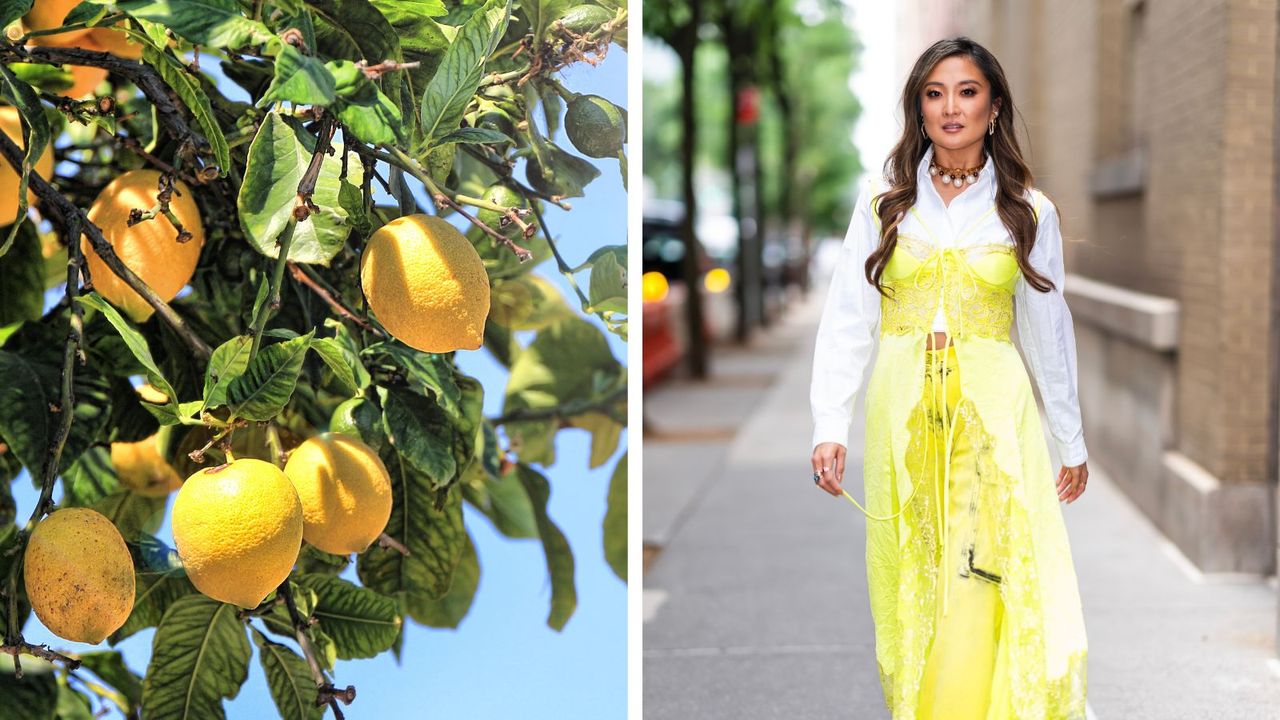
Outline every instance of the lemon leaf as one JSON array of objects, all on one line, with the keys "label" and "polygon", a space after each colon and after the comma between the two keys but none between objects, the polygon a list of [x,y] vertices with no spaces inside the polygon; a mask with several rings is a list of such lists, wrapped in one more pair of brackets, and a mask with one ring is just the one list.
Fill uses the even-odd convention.
[{"label": "lemon leaf", "polygon": [[420,115],[426,149],[435,145],[438,141],[458,128],[466,109],[477,90],[487,61],[501,39],[510,18],[511,0],[488,0],[463,26],[447,49],[435,74],[426,88],[421,104]]},{"label": "lemon leaf", "polygon": [[258,657],[265,674],[270,691],[281,718],[292,720],[306,720],[322,717],[324,710],[315,704],[317,689],[306,662],[288,646],[270,640],[254,627],[253,639],[258,648]]},{"label": "lemon leaf", "polygon": [[126,714],[132,713],[132,709],[140,706],[142,691],[142,680],[125,665],[123,657],[118,651],[107,650],[81,653],[77,656],[83,666],[117,691],[126,702],[121,710]]},{"label": "lemon leaf", "polygon": [[204,407],[209,409],[226,403],[226,390],[235,378],[243,374],[247,366],[252,346],[252,339],[248,334],[234,337],[221,345],[213,352],[206,371],[203,391]]},{"label": "lemon leaf", "polygon": [[149,384],[168,398],[168,403],[163,405],[148,403],[144,405],[157,419],[161,424],[168,425],[177,424],[181,414],[176,401],[177,393],[160,370],[144,337],[111,305],[94,291],[86,295],[78,296],[76,301],[88,307],[98,310],[115,329],[125,343],[129,350],[142,366]]},{"label": "lemon leaf", "polygon": [[21,661],[24,678],[15,679],[13,655],[0,654],[0,698],[5,699],[0,704],[0,720],[54,720],[57,706],[58,688],[54,666],[47,661],[37,658],[23,656]]},{"label": "lemon leaf", "polygon": [[32,8],[33,0],[2,0],[0,3],[0,27],[6,26],[25,15]]},{"label": "lemon leaf", "polygon": [[[407,557],[394,549],[375,545],[360,555],[357,567],[359,578],[363,585],[385,595],[403,594],[439,598],[448,590],[454,570],[460,559],[465,534],[460,493],[449,490],[438,493],[431,490],[429,479],[393,450],[380,454],[391,476],[394,501],[392,512],[385,532],[405,545],[411,552]],[[437,496],[441,504],[437,507]]]},{"label": "lemon leaf", "polygon": [[300,373],[305,355],[314,334],[313,330],[305,335],[262,348],[256,357],[248,364],[243,373],[232,380],[226,391],[226,402],[235,416],[248,420],[265,421],[271,419],[281,412],[292,396]]},{"label": "lemon leaf", "polygon": [[276,59],[272,83],[257,104],[260,108],[274,101],[285,101],[301,105],[329,105],[335,101],[335,79],[323,62],[313,57],[305,56],[291,45],[284,44]]},{"label": "lemon leaf", "polygon": [[551,488],[545,477],[524,463],[519,463],[514,470],[532,502],[546,558],[552,589],[551,606],[547,621],[547,625],[558,631],[562,629],[576,609],[575,567],[574,558],[567,539],[548,515],[547,508]]},{"label": "lemon leaf", "polygon": [[39,318],[43,314],[44,292],[44,264],[41,240],[32,222],[24,219],[19,225],[14,243],[8,252],[0,257],[0,277],[6,278],[0,285],[0,326]]},{"label": "lemon leaf", "polygon": [[237,607],[196,594],[180,598],[168,608],[158,628],[152,646],[152,654],[143,687],[144,716],[177,720],[225,720],[222,698],[234,697],[247,678],[251,651],[244,626],[237,618]]},{"label": "lemon leaf", "polygon": [[[297,202],[297,187],[311,160],[318,139],[296,121],[272,111],[262,125],[250,146],[244,178],[237,200],[241,225],[249,242],[259,252],[270,258],[278,257],[277,239],[290,221]],[[296,262],[326,265],[342,248],[352,228],[347,210],[340,202],[343,149],[341,143],[334,142],[335,155],[323,157],[312,200],[320,210],[297,224],[289,251],[289,259]],[[349,162],[347,181],[358,186],[362,181],[362,165],[357,162]]]},{"label": "lemon leaf", "polygon": [[469,611],[478,585],[480,574],[480,566],[474,544],[469,534],[465,534],[463,552],[459,562],[454,571],[451,585],[445,595],[437,599],[426,598],[420,595],[410,595],[406,597],[406,608],[411,617],[427,626],[441,628],[456,628]]},{"label": "lemon leaf", "polygon": [[619,459],[611,478],[607,499],[607,509],[603,522],[604,550],[606,561],[621,580],[627,581],[627,551],[628,543],[627,532],[628,472],[627,465],[628,455],[625,451]]},{"label": "lemon leaf", "polygon": [[401,623],[395,600],[337,577],[320,574],[302,574],[295,579],[296,583],[315,592],[316,602],[312,615],[317,619],[319,627],[333,640],[339,659],[371,658],[390,648],[399,632]]},{"label": "lemon leaf", "polygon": [[388,389],[383,403],[385,428],[392,444],[403,458],[430,479],[432,489],[443,487],[452,481],[457,474],[458,466],[452,451],[456,431],[449,416],[442,407],[428,398],[409,391]]},{"label": "lemon leaf", "polygon": [[283,44],[263,23],[245,17],[235,0],[123,0],[115,5],[133,16],[161,24],[194,44],[212,48],[235,48],[266,44],[269,53]]}]

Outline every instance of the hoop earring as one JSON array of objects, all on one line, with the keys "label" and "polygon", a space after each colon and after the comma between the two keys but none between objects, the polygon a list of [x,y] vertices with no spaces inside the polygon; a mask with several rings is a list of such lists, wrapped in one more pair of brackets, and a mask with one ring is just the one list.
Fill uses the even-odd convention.
[{"label": "hoop earring", "polygon": [[927,141],[931,140],[926,131],[923,116],[921,116],[921,120],[920,129],[923,138]]},{"label": "hoop earring", "polygon": [[996,120],[994,115],[991,121],[990,120],[989,126],[988,135],[994,135],[996,124]]}]

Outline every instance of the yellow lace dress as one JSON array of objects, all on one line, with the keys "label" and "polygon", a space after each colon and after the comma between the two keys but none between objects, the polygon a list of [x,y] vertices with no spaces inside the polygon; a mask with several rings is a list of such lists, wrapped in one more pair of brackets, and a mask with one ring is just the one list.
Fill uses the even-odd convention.
[{"label": "yellow lace dress", "polygon": [[[896,720],[1052,720],[1085,718],[1086,642],[1082,608],[1050,458],[1028,372],[1009,335],[1014,319],[1014,289],[1021,275],[1011,246],[1000,244],[950,247],[902,234],[882,278],[894,299],[882,298],[879,349],[867,388],[864,473],[867,526],[866,567],[876,639],[876,655],[887,706]],[[950,341],[936,350],[927,347],[938,302],[943,304]]]}]

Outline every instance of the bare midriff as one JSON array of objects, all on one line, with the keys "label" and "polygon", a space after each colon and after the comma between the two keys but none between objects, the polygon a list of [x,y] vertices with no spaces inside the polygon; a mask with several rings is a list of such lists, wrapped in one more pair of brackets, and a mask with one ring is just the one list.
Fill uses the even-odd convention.
[{"label": "bare midriff", "polygon": [[941,348],[945,346],[948,340],[947,333],[942,331],[933,331],[931,339],[931,344],[927,347],[934,348]]}]

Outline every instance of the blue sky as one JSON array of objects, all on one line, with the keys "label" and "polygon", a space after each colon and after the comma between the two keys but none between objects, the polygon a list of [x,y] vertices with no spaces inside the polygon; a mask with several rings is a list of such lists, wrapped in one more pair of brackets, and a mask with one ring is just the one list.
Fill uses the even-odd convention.
[{"label": "blue sky", "polygon": [[[567,537],[575,555],[577,610],[560,633],[545,625],[551,593],[541,546],[537,540],[509,540],[496,532],[486,517],[466,505],[466,526],[476,544],[481,566],[479,586],[470,612],[455,631],[423,627],[408,621],[401,664],[389,653],[370,660],[337,662],[336,685],[356,685],[358,699],[345,710],[349,718],[374,718],[380,713],[412,711],[412,718],[451,718],[462,714],[480,718],[515,717],[532,720],[572,717],[625,718],[627,710],[626,586],[604,562],[602,528],[609,478],[629,439],[625,430],[616,454],[597,470],[587,469],[591,438],[584,430],[566,429],[557,433],[557,465],[544,470],[552,487],[548,512]],[[586,188],[587,197],[571,199],[572,212],[549,206],[545,218],[567,262],[574,267],[601,245],[626,244],[626,198],[616,160],[594,160],[602,174]],[[562,71],[560,78],[570,90],[598,94],[624,108],[627,103],[627,54],[614,44],[598,66],[580,62]],[[236,698],[225,703],[228,719],[255,719],[276,715],[255,651],[248,680]],[[485,413],[495,416],[500,410],[507,373],[485,350],[458,353],[459,365],[486,387]],[[144,672],[154,631],[136,634],[118,646],[132,670]],[[93,648],[51,636],[33,617],[25,631],[28,640],[74,650]],[[13,483],[21,520],[28,516],[37,496],[25,475]],[[557,283],[573,308],[578,301],[551,259],[535,271]],[[605,331],[614,355],[625,364],[627,343]],[[573,152],[571,143],[560,132],[555,142]],[[171,543],[167,520],[159,535]],[[585,291],[589,272],[577,276]]]}]

